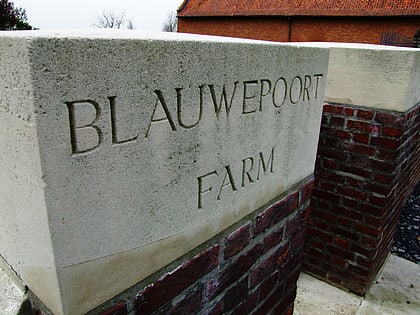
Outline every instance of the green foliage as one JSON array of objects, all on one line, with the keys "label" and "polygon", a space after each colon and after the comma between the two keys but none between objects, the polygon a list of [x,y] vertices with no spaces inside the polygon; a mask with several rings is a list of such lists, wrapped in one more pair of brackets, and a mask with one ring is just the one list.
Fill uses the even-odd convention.
[{"label": "green foliage", "polygon": [[32,26],[28,24],[25,10],[21,8],[15,8],[13,2],[9,2],[8,0],[0,0],[0,30],[31,30]]}]

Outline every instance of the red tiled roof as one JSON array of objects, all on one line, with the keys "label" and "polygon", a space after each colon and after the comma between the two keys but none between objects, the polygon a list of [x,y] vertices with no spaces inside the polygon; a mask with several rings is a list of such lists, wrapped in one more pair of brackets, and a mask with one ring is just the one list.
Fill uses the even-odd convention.
[{"label": "red tiled roof", "polygon": [[280,16],[420,16],[420,0],[317,0],[217,0],[185,0],[178,11],[178,16],[184,17],[203,16],[271,16],[275,15]]}]

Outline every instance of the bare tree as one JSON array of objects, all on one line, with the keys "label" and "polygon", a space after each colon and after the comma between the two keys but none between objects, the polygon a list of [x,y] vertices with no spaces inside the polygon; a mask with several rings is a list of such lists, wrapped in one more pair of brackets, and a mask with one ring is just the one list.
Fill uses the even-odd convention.
[{"label": "bare tree", "polygon": [[98,28],[113,28],[120,29],[123,25],[127,23],[127,28],[130,29],[134,29],[133,25],[132,20],[127,18],[126,15],[125,11],[117,12],[114,10],[103,10],[101,14],[97,16],[97,21],[98,22],[93,25],[94,26]]},{"label": "bare tree", "polygon": [[178,20],[175,12],[170,12],[170,14],[169,12],[165,21],[164,20],[162,31],[167,32],[177,32],[178,24]]}]

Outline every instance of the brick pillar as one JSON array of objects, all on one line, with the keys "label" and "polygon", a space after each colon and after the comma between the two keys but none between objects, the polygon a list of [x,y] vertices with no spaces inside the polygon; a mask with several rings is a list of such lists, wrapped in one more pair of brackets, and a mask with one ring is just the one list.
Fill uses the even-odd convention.
[{"label": "brick pillar", "polygon": [[399,216],[402,207],[420,177],[420,149],[418,131],[420,126],[419,105],[404,113],[377,110],[370,108],[327,103],[324,107],[315,174],[316,182],[311,203],[310,222],[308,232],[308,242],[304,266],[307,271],[360,295],[364,294],[383,264],[390,250]]},{"label": "brick pillar", "polygon": [[304,262],[304,269],[315,276],[360,295],[365,294],[389,254],[401,209],[420,177],[419,124],[419,106],[420,50],[415,49],[347,44],[331,44],[330,61],[315,172],[315,185],[312,198],[308,232],[308,242]]}]

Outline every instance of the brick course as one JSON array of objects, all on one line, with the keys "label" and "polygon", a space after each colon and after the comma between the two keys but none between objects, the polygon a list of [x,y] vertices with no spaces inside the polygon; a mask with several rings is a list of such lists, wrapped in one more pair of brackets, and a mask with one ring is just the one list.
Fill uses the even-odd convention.
[{"label": "brick course", "polygon": [[419,104],[405,113],[387,111],[348,105],[327,103],[324,107],[315,173],[315,185],[312,198],[308,230],[308,242],[303,265],[308,272],[360,295],[364,295],[389,253],[401,209],[415,185],[420,178],[420,148],[418,132],[420,125]]}]

